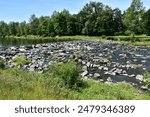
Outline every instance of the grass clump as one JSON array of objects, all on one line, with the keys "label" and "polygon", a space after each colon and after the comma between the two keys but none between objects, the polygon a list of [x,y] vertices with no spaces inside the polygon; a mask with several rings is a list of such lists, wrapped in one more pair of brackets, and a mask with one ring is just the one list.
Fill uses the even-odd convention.
[{"label": "grass clump", "polygon": [[147,71],[144,75],[144,79],[143,84],[145,86],[150,86],[150,75]]},{"label": "grass clump", "polygon": [[20,56],[16,58],[15,58],[14,62],[15,62],[17,66],[22,66],[28,64],[32,63],[31,62],[30,60],[27,60],[26,56]]},{"label": "grass clump", "polygon": [[69,62],[65,63],[62,63],[51,66],[51,68],[50,68],[54,75],[58,76],[59,78],[63,80],[64,84],[67,88],[71,88],[78,84],[79,80],[79,71],[75,62]]}]

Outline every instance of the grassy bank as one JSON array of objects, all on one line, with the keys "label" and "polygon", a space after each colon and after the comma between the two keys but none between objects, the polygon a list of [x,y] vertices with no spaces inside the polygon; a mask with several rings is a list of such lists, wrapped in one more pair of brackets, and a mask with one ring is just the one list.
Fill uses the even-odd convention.
[{"label": "grassy bank", "polygon": [[[76,65],[74,63],[66,63],[68,64],[63,64],[58,66],[56,65],[52,67],[50,67],[48,71],[42,74],[34,73],[29,72],[21,70],[15,68],[11,69],[1,69],[0,72],[0,99],[5,99],[3,100],[12,99],[26,99],[58,99],[62,100],[67,99],[75,100],[94,99],[117,99],[122,100],[143,99],[150,99],[150,93],[146,92],[143,92],[135,88],[129,84],[125,83],[109,84],[105,84],[100,82],[96,82],[92,80],[82,81],[79,77]],[[68,67],[72,64],[74,66],[70,67]]]},{"label": "grassy bank", "polygon": [[104,36],[106,35],[100,36],[64,36],[48,37],[44,37],[29,35],[27,36],[19,36],[21,37],[14,36],[10,36],[5,38],[14,40],[16,39],[18,41],[23,39],[24,40],[32,41],[33,43],[33,40],[41,40],[41,42],[54,42],[65,41],[80,40],[98,40],[96,41],[110,40],[122,42],[122,43],[127,42],[131,45],[136,46],[150,46],[150,36],[142,35],[135,35],[134,39],[132,36]]}]

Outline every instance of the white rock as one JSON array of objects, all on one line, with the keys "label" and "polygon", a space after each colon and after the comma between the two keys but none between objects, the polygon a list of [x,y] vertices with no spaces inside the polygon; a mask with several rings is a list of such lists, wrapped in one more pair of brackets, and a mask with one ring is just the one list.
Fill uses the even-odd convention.
[{"label": "white rock", "polygon": [[137,75],[136,78],[137,79],[141,81],[145,80],[143,78],[145,77],[142,75]]},{"label": "white rock", "polygon": [[88,71],[84,71],[81,75],[83,77],[87,75],[88,75]]},{"label": "white rock", "polygon": [[99,73],[95,73],[94,76],[95,78],[99,78],[100,76],[100,74]]}]

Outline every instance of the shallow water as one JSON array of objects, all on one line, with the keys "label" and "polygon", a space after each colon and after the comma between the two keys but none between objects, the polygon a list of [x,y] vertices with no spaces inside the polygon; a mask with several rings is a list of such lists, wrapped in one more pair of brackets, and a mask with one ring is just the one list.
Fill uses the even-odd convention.
[{"label": "shallow water", "polygon": [[25,45],[29,45],[36,44],[49,43],[53,41],[50,39],[0,39],[0,46],[14,46]]}]

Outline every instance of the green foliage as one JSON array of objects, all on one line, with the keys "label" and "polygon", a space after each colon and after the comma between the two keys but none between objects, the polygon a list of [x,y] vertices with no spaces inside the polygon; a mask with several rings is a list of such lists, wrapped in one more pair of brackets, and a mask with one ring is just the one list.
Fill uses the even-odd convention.
[{"label": "green foliage", "polygon": [[1,71],[0,76],[0,99],[7,100],[9,99],[14,100],[18,99],[19,100],[32,100],[30,99],[38,100],[42,99],[44,100],[48,99],[59,100],[73,99],[74,100],[83,100],[87,99],[91,100],[98,99],[104,100],[102,99],[117,100],[127,100],[136,99],[149,100],[150,98],[150,94],[147,92],[142,92],[138,90],[130,85],[126,83],[120,83],[112,84],[110,85],[99,82],[91,81],[93,80],[83,81],[83,82],[85,86],[83,87],[79,90],[74,90],[66,88],[63,84],[63,81],[61,81],[61,78],[57,76],[58,77],[49,74],[50,72],[51,71],[45,72],[47,73],[42,74],[27,72],[22,70],[14,69],[6,69]]},{"label": "green foliage", "polygon": [[150,8],[144,15],[142,19],[143,25],[143,29],[145,34],[150,35]]},{"label": "green foliage", "polygon": [[39,33],[39,20],[35,15],[34,13],[33,16],[32,14],[29,20],[30,24],[29,22],[29,34],[34,35],[38,35]]},{"label": "green foliage", "polygon": [[105,58],[111,62],[112,62],[112,56],[109,56]]},{"label": "green foliage", "polygon": [[62,64],[62,63],[54,65],[55,66],[51,66],[51,67],[53,70],[53,74],[58,75],[59,78],[63,79],[64,83],[66,87],[71,88],[78,82],[79,78],[79,72],[77,66],[75,62],[70,62],[66,63]]},{"label": "green foliage", "polygon": [[15,61],[16,65],[20,65],[20,66],[31,63],[31,61],[29,60],[27,60],[26,56],[20,56],[16,58],[15,57],[14,63]]},{"label": "green foliage", "polygon": [[117,41],[118,39],[118,38],[110,36],[105,39],[110,40]]},{"label": "green foliage", "polygon": [[150,73],[146,72],[144,75],[144,80],[143,85],[150,86]]},{"label": "green foliage", "polygon": [[124,17],[123,21],[125,25],[126,26],[128,31],[130,31],[133,35],[136,34],[141,34],[142,32],[142,22],[141,20],[143,15],[145,11],[143,6],[143,2],[142,4],[141,0],[133,0],[130,6],[127,10],[124,15]]},{"label": "green foliage", "polygon": [[4,69],[5,67],[4,62],[0,57],[0,69]]},{"label": "green foliage", "polygon": [[8,35],[8,28],[7,24],[3,21],[1,21],[0,24],[0,38],[5,38],[6,35]]}]

